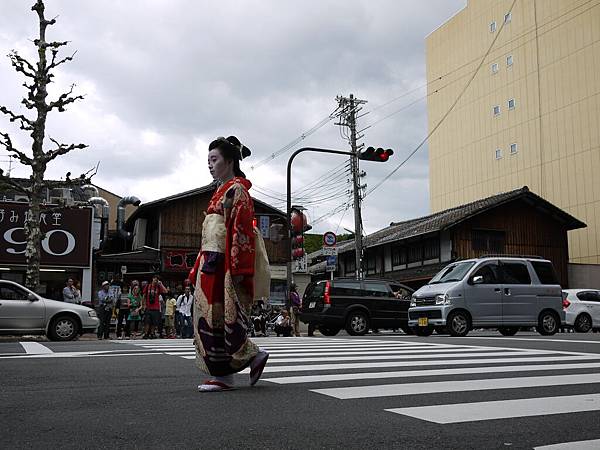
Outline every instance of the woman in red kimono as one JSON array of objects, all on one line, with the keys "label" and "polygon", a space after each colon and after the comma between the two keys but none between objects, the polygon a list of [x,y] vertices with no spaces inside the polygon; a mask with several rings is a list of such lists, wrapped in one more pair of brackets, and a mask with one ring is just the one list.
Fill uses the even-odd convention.
[{"label": "woman in red kimono", "polygon": [[250,366],[250,384],[254,385],[261,376],[269,354],[259,349],[247,336],[248,317],[254,298],[254,277],[255,241],[253,225],[254,211],[253,201],[248,191],[251,185],[239,167],[240,160],[250,155],[250,151],[234,136],[218,138],[209,145],[208,165],[211,175],[220,184],[209,203],[203,225],[201,249],[194,268],[190,274],[190,281],[196,285],[194,296],[194,338],[197,366],[210,377],[197,387],[201,392],[220,391],[232,389],[234,384],[233,374]]}]

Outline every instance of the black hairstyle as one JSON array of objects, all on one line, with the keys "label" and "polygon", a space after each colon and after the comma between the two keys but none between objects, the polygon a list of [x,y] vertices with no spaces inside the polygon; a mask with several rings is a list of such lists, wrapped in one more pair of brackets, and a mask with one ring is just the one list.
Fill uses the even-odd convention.
[{"label": "black hairstyle", "polygon": [[237,137],[233,136],[226,137],[228,138],[219,137],[210,143],[209,147],[209,151],[218,148],[224,159],[233,161],[234,167],[234,176],[239,177],[246,178],[245,174],[240,168],[240,161],[246,157],[251,156],[251,151],[241,143]]}]

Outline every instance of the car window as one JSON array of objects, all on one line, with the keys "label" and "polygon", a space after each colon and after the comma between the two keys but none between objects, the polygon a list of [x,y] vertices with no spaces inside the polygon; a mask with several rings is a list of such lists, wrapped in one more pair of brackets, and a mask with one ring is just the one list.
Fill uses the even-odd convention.
[{"label": "car window", "polygon": [[0,287],[0,299],[5,300],[28,300],[28,293],[24,290],[16,286],[6,284],[2,284]]},{"label": "car window", "polygon": [[404,299],[410,300],[412,293],[411,291],[403,286],[394,284],[390,284],[390,287],[395,298]]},{"label": "car window", "polygon": [[361,287],[360,286],[360,282],[354,281],[334,281],[331,287],[330,295],[345,296],[357,296],[357,297],[362,295]]},{"label": "car window", "polygon": [[588,301],[599,302],[600,304],[600,291],[590,291],[590,296]]},{"label": "car window", "polygon": [[435,284],[456,281],[461,281],[467,273],[476,262],[471,261],[469,262],[463,262],[452,264],[446,267],[436,274],[431,280],[428,284]]},{"label": "car window", "polygon": [[308,286],[307,287],[305,291],[304,296],[305,299],[311,297],[319,297],[323,295],[324,293],[325,282],[320,282],[322,283],[312,283]]},{"label": "car window", "polygon": [[522,263],[512,262],[502,262],[503,282],[505,284],[531,284],[531,279],[526,265]]},{"label": "car window", "polygon": [[595,297],[594,292],[590,291],[582,291],[576,293],[577,298],[582,301],[595,301],[596,295]]},{"label": "car window", "polygon": [[550,284],[555,285],[560,284],[557,277],[553,266],[550,262],[538,261],[530,261],[539,279],[541,284]]},{"label": "car window", "polygon": [[386,297],[390,297],[391,293],[386,283],[374,282],[365,282],[365,296]]},{"label": "car window", "polygon": [[495,262],[491,262],[493,263],[488,263],[478,268],[475,272],[471,278],[472,279],[477,276],[483,276],[483,284],[496,284],[500,283],[499,268],[498,264]]}]

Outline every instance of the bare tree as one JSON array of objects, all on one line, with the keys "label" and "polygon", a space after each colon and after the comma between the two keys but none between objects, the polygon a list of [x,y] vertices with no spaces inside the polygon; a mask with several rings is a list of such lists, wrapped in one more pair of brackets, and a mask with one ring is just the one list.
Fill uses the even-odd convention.
[{"label": "bare tree", "polygon": [[34,65],[13,50],[8,56],[14,69],[26,78],[24,85],[27,92],[21,103],[37,117],[31,118],[24,114],[18,114],[4,106],[0,106],[0,112],[7,116],[11,122],[16,122],[23,131],[30,133],[32,140],[31,154],[15,147],[8,133],[0,131],[0,145],[6,149],[11,157],[15,158],[22,164],[31,167],[30,183],[26,186],[12,179],[0,170],[0,182],[4,186],[27,195],[30,209],[25,219],[24,228],[27,242],[25,254],[27,267],[25,285],[34,291],[39,284],[39,274],[41,254],[41,243],[44,237],[40,229],[40,215],[41,207],[45,200],[43,196],[44,188],[50,188],[44,178],[47,165],[56,158],[74,150],[87,148],[86,144],[62,144],[51,138],[52,148],[44,150],[47,114],[54,110],[64,112],[66,106],[84,98],[79,95],[73,95],[74,85],[54,101],[48,99],[47,87],[54,77],[52,71],[62,64],[73,60],[74,54],[59,59],[59,49],[67,45],[69,41],[46,41],[46,27],[56,24],[56,18],[48,20],[44,17],[45,7],[43,0],[37,0],[30,10],[37,13],[39,21],[39,37],[32,42],[37,48],[38,60]]}]

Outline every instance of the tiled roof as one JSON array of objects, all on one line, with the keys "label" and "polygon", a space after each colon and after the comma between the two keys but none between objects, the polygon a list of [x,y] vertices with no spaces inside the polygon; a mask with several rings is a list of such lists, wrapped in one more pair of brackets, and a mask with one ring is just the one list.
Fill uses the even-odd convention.
[{"label": "tiled roof", "polygon": [[[509,202],[522,199],[533,205],[538,206],[541,211],[553,216],[553,218],[564,222],[568,230],[587,227],[584,223],[530,191],[526,185],[522,188],[499,194],[432,214],[427,216],[396,223],[392,222],[389,226],[365,237],[363,243],[364,248],[379,246],[391,242],[448,229],[476,215]],[[338,252],[354,250],[354,241],[338,245]]]}]

